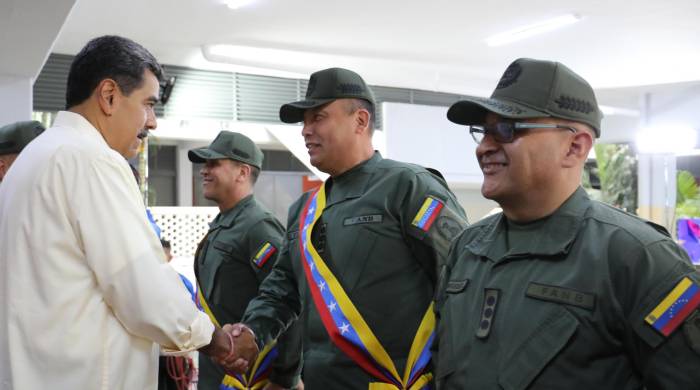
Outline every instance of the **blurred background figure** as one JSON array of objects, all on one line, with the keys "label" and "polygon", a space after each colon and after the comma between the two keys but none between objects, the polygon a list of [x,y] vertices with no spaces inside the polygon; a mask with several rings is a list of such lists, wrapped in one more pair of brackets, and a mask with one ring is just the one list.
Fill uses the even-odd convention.
[{"label": "blurred background figure", "polygon": [[0,127],[0,184],[7,173],[11,165],[25,146],[46,129],[37,121],[24,121],[13,123]]}]

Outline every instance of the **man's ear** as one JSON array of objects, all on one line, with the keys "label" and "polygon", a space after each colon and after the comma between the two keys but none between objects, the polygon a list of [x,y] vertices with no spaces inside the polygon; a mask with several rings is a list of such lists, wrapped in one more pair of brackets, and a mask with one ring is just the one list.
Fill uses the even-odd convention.
[{"label": "man's ear", "polygon": [[115,109],[117,102],[118,96],[120,92],[119,88],[115,81],[111,79],[103,79],[98,85],[95,90],[95,94],[98,100],[98,104],[105,115],[110,116],[112,115]]},{"label": "man's ear", "polygon": [[593,145],[593,137],[590,132],[583,130],[579,130],[569,138],[568,148],[563,163],[565,167],[569,168],[577,166],[585,162]]},{"label": "man's ear", "polygon": [[364,131],[369,131],[370,114],[367,110],[363,108],[359,108],[356,112],[356,132],[360,133]]},{"label": "man's ear", "polygon": [[251,173],[251,168],[250,166],[246,164],[240,163],[238,169],[240,169],[240,174],[238,178],[241,182],[247,181],[250,180]]}]

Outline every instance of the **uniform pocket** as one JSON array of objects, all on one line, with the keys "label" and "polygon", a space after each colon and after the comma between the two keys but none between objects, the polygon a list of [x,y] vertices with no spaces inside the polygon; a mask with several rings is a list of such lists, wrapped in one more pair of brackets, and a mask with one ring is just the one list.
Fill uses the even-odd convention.
[{"label": "uniform pocket", "polygon": [[351,293],[364,273],[366,265],[377,239],[377,235],[371,231],[363,228],[362,227],[353,239],[356,244],[353,247],[349,258],[353,266],[347,265],[338,271],[337,276],[347,293]]},{"label": "uniform pocket", "polygon": [[545,315],[540,325],[527,337],[523,343],[514,350],[511,357],[503,361],[504,367],[499,376],[499,384],[506,390],[521,390],[526,389],[552,359],[563,349],[575,332],[579,324],[575,316],[561,306],[554,306]]}]

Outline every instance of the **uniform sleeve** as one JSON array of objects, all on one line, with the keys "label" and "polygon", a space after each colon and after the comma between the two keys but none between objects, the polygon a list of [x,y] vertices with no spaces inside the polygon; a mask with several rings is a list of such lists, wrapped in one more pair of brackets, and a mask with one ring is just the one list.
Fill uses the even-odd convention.
[{"label": "uniform sleeve", "polygon": [[291,250],[296,250],[293,246],[298,244],[298,228],[296,224],[298,211],[303,200],[301,199],[290,207],[287,230],[287,237],[277,260],[268,276],[261,283],[258,296],[250,302],[242,318],[242,322],[249,326],[256,334],[258,344],[261,348],[266,344],[277,338],[290,324],[298,318],[301,310],[301,300],[292,264]]},{"label": "uniform sleeve", "polygon": [[272,366],[272,370],[269,377],[270,381],[285,388],[291,388],[297,385],[303,364],[303,343],[302,322],[298,320],[292,323],[279,337],[277,343],[279,354]]},{"label": "uniform sleeve", "polygon": [[146,212],[133,178],[125,162],[107,158],[80,161],[80,157],[75,155],[69,170],[71,175],[80,175],[80,185],[76,186],[70,200],[74,214],[76,231],[85,253],[88,265],[93,271],[98,287],[117,318],[129,332],[159,344],[167,351],[190,351],[206,345],[210,342],[214,326],[204,313],[199,312],[191,300],[178,274],[165,262],[161,246],[146,217]]},{"label": "uniform sleeve", "polygon": [[[626,323],[625,346],[643,380],[646,389],[685,389],[696,388],[700,382],[700,317],[698,308],[683,310],[684,305],[693,303],[694,290],[699,294],[700,276],[691,264],[684,250],[669,239],[663,239],[636,250],[616,254],[624,257],[626,266],[613,271],[612,277],[614,289]],[[666,306],[668,310],[666,317],[660,314]]]},{"label": "uniform sleeve", "polygon": [[408,241],[419,260],[431,259],[424,264],[433,280],[436,280],[439,268],[446,260],[452,241],[467,227],[467,216],[454,195],[443,180],[428,172],[419,172],[407,181],[408,185],[401,208],[402,225],[405,233],[410,239]]},{"label": "uniform sleeve", "polygon": [[270,272],[280,253],[283,243],[285,231],[281,224],[276,219],[269,217],[258,222],[250,228],[247,238],[248,253],[251,253],[250,264],[260,284]]},{"label": "uniform sleeve", "polygon": [[[252,227],[249,234],[248,243],[252,255],[251,264],[260,283],[269,275],[281,252],[285,233],[284,229],[278,221],[272,218],[268,218],[259,222]],[[270,381],[283,387],[290,388],[297,384],[301,368],[301,352],[302,348],[301,333],[297,321],[294,321],[291,326],[279,336],[277,344],[278,355],[272,365],[272,370],[269,377]]]}]

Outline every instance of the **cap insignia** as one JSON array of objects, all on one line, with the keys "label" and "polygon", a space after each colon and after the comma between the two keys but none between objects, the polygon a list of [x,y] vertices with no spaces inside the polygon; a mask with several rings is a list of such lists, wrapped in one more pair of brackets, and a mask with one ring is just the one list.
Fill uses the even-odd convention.
[{"label": "cap insignia", "polygon": [[512,63],[505,71],[498,84],[495,89],[500,89],[508,87],[515,83],[518,79],[522,71],[522,67],[517,63]]},{"label": "cap insignia", "polygon": [[555,101],[560,109],[568,110],[588,114],[595,110],[594,106],[589,102],[584,100],[571,97],[563,95],[559,96]]}]

